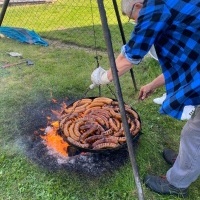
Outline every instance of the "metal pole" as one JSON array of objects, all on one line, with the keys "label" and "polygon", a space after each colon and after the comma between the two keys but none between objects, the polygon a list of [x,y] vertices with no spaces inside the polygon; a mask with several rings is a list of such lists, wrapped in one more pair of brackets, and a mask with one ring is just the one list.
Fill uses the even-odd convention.
[{"label": "metal pole", "polygon": [[132,140],[131,135],[128,124],[125,110],[124,103],[121,90],[119,79],[116,66],[111,39],[110,31],[108,26],[106,14],[104,6],[103,0],[97,0],[99,10],[102,24],[104,35],[104,36],[108,51],[108,55],[112,72],[114,84],[115,84],[116,91],[119,104],[120,112],[122,117],[122,121],[125,132],[127,143],[128,149],[133,171],[135,181],[138,193],[138,199],[140,200],[144,200],[144,198],[141,184],[138,171],[136,164],[135,154]]},{"label": "metal pole", "polygon": [[8,5],[10,0],[4,0],[3,6],[0,14],[0,26],[1,26],[6,12]]},{"label": "metal pole", "polygon": [[[116,0],[112,0],[115,12],[117,18],[118,24],[122,39],[123,44],[126,44],[126,41],[124,32],[123,27],[122,25],[120,16],[117,3]],[[130,72],[133,83],[135,90],[136,91],[137,91],[137,87],[134,74],[133,69],[130,69]]]}]

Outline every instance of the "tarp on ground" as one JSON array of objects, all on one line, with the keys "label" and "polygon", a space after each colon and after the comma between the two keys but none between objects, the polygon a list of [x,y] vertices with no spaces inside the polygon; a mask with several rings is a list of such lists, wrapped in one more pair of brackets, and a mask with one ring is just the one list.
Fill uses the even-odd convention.
[{"label": "tarp on ground", "polygon": [[0,29],[0,33],[7,37],[18,41],[24,43],[40,45],[44,46],[48,46],[50,44],[43,39],[33,30],[29,30],[22,28],[11,27],[1,26]]}]

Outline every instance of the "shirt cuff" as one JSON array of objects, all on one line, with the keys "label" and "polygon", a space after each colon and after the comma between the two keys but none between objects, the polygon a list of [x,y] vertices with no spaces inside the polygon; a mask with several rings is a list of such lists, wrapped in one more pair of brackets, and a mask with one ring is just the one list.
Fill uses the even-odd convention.
[{"label": "shirt cuff", "polygon": [[124,55],[127,60],[131,63],[135,65],[139,64],[140,63],[142,59],[134,59],[129,57],[125,50],[125,45],[123,45],[121,49],[121,54]]}]

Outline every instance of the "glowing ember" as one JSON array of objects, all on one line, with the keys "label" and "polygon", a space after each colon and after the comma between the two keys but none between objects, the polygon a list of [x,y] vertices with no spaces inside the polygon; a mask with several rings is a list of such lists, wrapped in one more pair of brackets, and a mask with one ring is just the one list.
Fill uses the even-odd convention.
[{"label": "glowing ember", "polygon": [[52,122],[50,126],[48,126],[45,130],[45,135],[41,136],[45,145],[50,149],[54,151],[60,155],[65,157],[68,156],[67,149],[68,145],[59,134],[58,132],[59,128],[59,122],[57,121],[53,122]]}]

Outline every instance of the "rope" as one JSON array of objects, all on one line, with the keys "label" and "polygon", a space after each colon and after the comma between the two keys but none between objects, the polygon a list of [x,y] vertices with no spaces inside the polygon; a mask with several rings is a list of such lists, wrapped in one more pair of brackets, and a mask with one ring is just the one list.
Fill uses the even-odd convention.
[{"label": "rope", "polygon": [[[96,33],[94,25],[94,18],[93,11],[92,0],[90,0],[90,6],[92,17],[92,27],[93,29],[94,43],[96,56],[94,57],[96,60],[97,65],[96,68],[98,68],[100,66],[99,61],[102,57],[98,55],[97,48],[97,40]],[[98,87],[99,91],[99,96],[101,96],[101,86]]]},{"label": "rope", "polygon": [[[93,11],[92,0],[90,0],[90,7],[92,15],[92,25],[93,29],[94,43],[96,56],[94,57],[96,60],[97,65],[96,68],[98,68],[100,66],[99,61],[100,59],[101,61],[102,56],[98,55],[97,48],[97,40],[95,28],[94,19]],[[117,99],[116,96],[116,94],[114,93],[109,85],[107,85],[107,86],[111,93],[115,98],[116,99]],[[99,86],[99,96],[101,96],[101,86]]]}]

